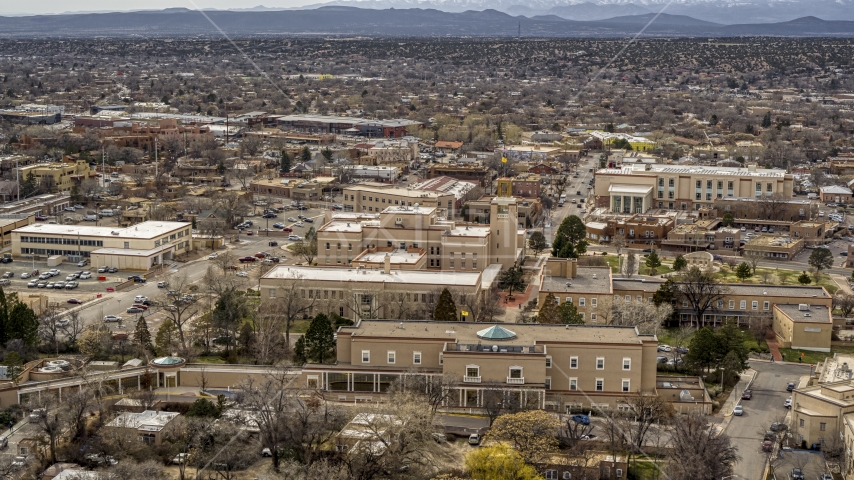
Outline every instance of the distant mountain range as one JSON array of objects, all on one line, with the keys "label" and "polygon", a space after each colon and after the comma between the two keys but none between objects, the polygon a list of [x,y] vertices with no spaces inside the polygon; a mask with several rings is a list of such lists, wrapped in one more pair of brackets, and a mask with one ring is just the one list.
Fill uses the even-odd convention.
[{"label": "distant mountain range", "polygon": [[520,28],[524,37],[623,37],[635,34],[652,21],[643,35],[657,37],[796,36],[837,36],[854,37],[854,21],[827,21],[814,17],[805,17],[785,22],[725,25],[682,15],[648,13],[618,16],[602,20],[574,21],[552,14],[529,17],[515,16],[492,9],[480,11],[447,12],[421,8],[376,10],[351,7],[329,6],[312,9],[272,11],[256,7],[248,11],[206,11],[207,18],[199,12],[180,8],[157,11],[69,14],[34,16],[0,17],[0,37],[85,37],[176,36],[221,35],[211,22],[228,34],[236,36],[273,35],[351,35],[384,37],[393,36],[437,37],[442,36],[516,36]]},{"label": "distant mountain range", "polygon": [[307,7],[339,5],[375,9],[401,8],[405,9],[414,8],[434,9],[450,12],[493,9],[513,15],[523,15],[529,17],[540,15],[555,15],[566,19],[582,21],[603,20],[618,16],[636,15],[653,12],[658,13],[666,6],[666,13],[689,16],[723,24],[758,23],[769,23],[785,21],[807,16],[839,20],[854,20],[854,0],[558,0],[331,0]]}]

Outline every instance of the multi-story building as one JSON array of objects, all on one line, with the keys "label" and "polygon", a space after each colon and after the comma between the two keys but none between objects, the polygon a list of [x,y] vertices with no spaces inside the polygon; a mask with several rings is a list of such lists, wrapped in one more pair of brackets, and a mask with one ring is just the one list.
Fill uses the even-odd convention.
[{"label": "multi-story building", "polygon": [[738,228],[719,227],[721,223],[719,219],[703,219],[690,224],[678,225],[669,232],[666,239],[661,241],[662,249],[681,252],[709,251],[732,252],[740,246],[740,237],[741,233]]},{"label": "multi-story building", "polygon": [[728,197],[749,197],[778,196],[790,199],[793,189],[793,175],[777,169],[759,169],[753,164],[745,168],[727,167],[684,166],[659,164],[634,164],[618,169],[613,168],[596,171],[594,191],[597,206],[607,206],[611,211],[619,213],[644,213],[651,208],[664,208],[672,210],[698,210],[703,207],[710,208],[717,199]]},{"label": "multi-story building", "polygon": [[777,196],[771,197],[727,197],[716,199],[713,205],[715,216],[720,217],[728,213],[733,216],[734,226],[752,228],[756,226],[766,226],[780,229],[794,222],[815,219],[818,214],[818,206],[808,199],[792,198],[781,198]]},{"label": "multi-story building", "polygon": [[543,305],[548,295],[553,295],[559,304],[566,302],[573,303],[584,321],[589,324],[607,324],[608,316],[611,306],[610,300],[614,294],[610,267],[579,267],[576,259],[561,259],[551,258],[546,263],[539,287],[538,305]]},{"label": "multi-story building", "polygon": [[328,134],[357,135],[372,138],[399,138],[405,136],[408,128],[421,127],[421,123],[405,119],[375,120],[341,116],[307,115],[285,115],[276,118],[278,125],[281,129],[314,134]]},{"label": "multi-story building", "polygon": [[807,303],[799,304],[778,304],[773,305],[773,329],[779,341],[781,347],[802,350],[830,352],[833,323],[831,309],[823,305],[811,305]]},{"label": "multi-story building", "polygon": [[37,164],[19,167],[18,174],[21,181],[32,175],[34,179],[46,188],[61,192],[70,192],[72,188],[85,178],[96,176],[95,172],[91,171],[88,161],[82,160],[78,160],[74,162],[62,162],[43,164]]},{"label": "multi-story building", "polygon": [[454,178],[460,180],[470,182],[482,187],[488,185],[491,180],[489,169],[485,166],[476,163],[470,164],[453,164],[437,163],[430,166],[428,178],[434,178],[440,176],[445,176]]},{"label": "multi-story building", "polygon": [[541,187],[542,177],[539,175],[531,173],[522,173],[511,179],[512,191],[513,196],[527,198],[539,198],[541,194]]},{"label": "multi-story building", "polygon": [[90,258],[93,265],[117,267],[123,270],[148,270],[154,265],[161,264],[193,249],[190,223],[157,221],[149,221],[125,228],[121,228],[37,223],[12,230],[12,255],[16,257],[31,257],[66,256],[70,262],[84,258]]},{"label": "multi-story building", "polygon": [[775,235],[767,235],[763,234],[750,238],[743,246],[744,255],[757,255],[765,259],[772,260],[792,260],[796,254],[804,249],[805,245],[804,240],[799,238]]},{"label": "multi-story building", "polygon": [[271,199],[275,200],[290,199],[307,202],[322,201],[325,194],[330,191],[337,183],[336,177],[315,177],[309,180],[305,180],[300,178],[288,178],[258,179],[251,182],[250,189],[255,200]]},{"label": "multi-story building", "polygon": [[[392,248],[411,256],[416,250],[425,256],[424,267],[429,269],[465,271],[481,271],[491,264],[499,264],[509,268],[522,256],[525,239],[524,231],[517,228],[516,198],[510,197],[494,197],[491,202],[492,212],[488,226],[462,224],[440,217],[437,208],[421,206],[387,206],[377,214],[337,214],[317,230],[319,264],[346,266],[351,264],[357,256],[370,249]],[[395,261],[402,256],[393,255]]]},{"label": "multi-story building", "polygon": [[[519,228],[529,228],[535,225],[541,217],[543,213],[542,204],[539,199],[520,199],[517,203],[517,218]],[[465,216],[463,220],[476,223],[490,223],[491,202],[494,196],[490,195],[484,195],[480,199],[468,201],[464,210]]]},{"label": "multi-story building", "polygon": [[439,214],[448,218],[454,218],[456,212],[457,198],[455,194],[451,192],[435,191],[412,188],[402,188],[386,184],[371,182],[367,182],[343,187],[343,202],[344,212],[377,213],[393,206],[421,207],[437,209]]},{"label": "multi-story building", "polygon": [[611,243],[618,239],[624,242],[624,246],[643,245],[644,249],[650,246],[659,246],[676,224],[673,215],[644,215],[636,214],[631,216],[611,215],[591,221],[585,223],[588,239],[594,243]]},{"label": "multi-story building", "polygon": [[[308,386],[326,390],[340,401],[355,401],[371,399],[386,392],[391,384],[403,374],[433,377],[451,373],[461,379],[445,406],[451,408],[475,408],[483,406],[485,389],[504,389],[509,401],[535,408],[548,408],[563,412],[594,408],[617,409],[624,398],[641,394],[655,394],[657,390],[656,365],[657,338],[653,335],[641,335],[632,327],[576,326],[532,324],[490,325],[463,322],[387,321],[365,319],[353,326],[339,328],[337,336],[337,362],[331,365],[307,364],[302,371]],[[690,405],[703,407],[706,397],[691,400]]]}]

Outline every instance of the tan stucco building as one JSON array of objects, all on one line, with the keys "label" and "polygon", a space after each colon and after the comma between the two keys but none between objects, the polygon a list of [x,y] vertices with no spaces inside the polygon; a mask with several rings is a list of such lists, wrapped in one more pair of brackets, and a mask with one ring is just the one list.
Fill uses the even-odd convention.
[{"label": "tan stucco building", "polygon": [[344,187],[342,204],[345,212],[370,213],[382,212],[387,208],[394,206],[423,207],[432,207],[438,210],[439,215],[449,218],[454,218],[456,198],[453,193],[449,193],[402,188],[376,182],[367,182]]},{"label": "tan stucco building", "polygon": [[[90,169],[89,163],[84,160],[78,160],[74,162],[61,162],[45,164],[38,164],[23,166],[18,169],[20,181],[24,181],[29,175],[33,175],[35,180],[43,185],[48,185],[54,190],[60,192],[68,192],[83,179],[96,175]],[[51,177],[50,181],[46,177]]]},{"label": "tan stucco building", "polygon": [[190,223],[181,222],[151,221],[124,228],[118,228],[76,225],[67,225],[36,223],[12,231],[12,256],[17,257],[28,257],[67,256],[70,262],[80,258],[90,258],[92,265],[103,266],[110,266],[128,270],[145,270],[192,250],[193,246]]},{"label": "tan stucco building", "polygon": [[833,323],[831,313],[831,309],[823,305],[804,304],[775,304],[773,308],[773,329],[781,346],[785,348],[826,352],[830,352]]},{"label": "tan stucco building", "polygon": [[712,207],[716,199],[727,197],[755,197],[779,195],[790,199],[793,189],[793,176],[783,170],[761,169],[752,164],[745,168],[726,167],[684,166],[660,164],[633,164],[619,169],[615,168],[602,169],[596,172],[594,191],[598,206],[607,206],[612,211],[622,213],[644,213],[651,208],[660,208],[674,210],[697,210],[704,207]]}]

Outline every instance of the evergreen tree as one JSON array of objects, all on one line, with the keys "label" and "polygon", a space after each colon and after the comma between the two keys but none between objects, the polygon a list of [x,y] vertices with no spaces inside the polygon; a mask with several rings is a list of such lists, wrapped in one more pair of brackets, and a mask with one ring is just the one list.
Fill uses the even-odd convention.
[{"label": "evergreen tree", "polygon": [[167,320],[162,323],[155,336],[156,354],[163,356],[171,355],[178,342],[177,329],[173,322]]},{"label": "evergreen tree", "polygon": [[295,343],[293,351],[293,356],[292,361],[294,365],[304,365],[307,361],[306,354],[305,337],[301,336]]},{"label": "evergreen tree", "polygon": [[772,122],[771,120],[771,116],[770,112],[767,112],[763,118],[761,126],[764,128],[766,128],[770,127]]},{"label": "evergreen tree", "polygon": [[586,238],[586,227],[580,218],[574,215],[570,215],[563,220],[557,231],[553,245],[552,256],[559,258],[578,258],[578,256],[585,253],[588,245]]},{"label": "evergreen tree", "polygon": [[447,288],[444,288],[441,293],[433,313],[433,320],[438,321],[457,321],[457,308],[450,292]]},{"label": "evergreen tree", "polygon": [[656,275],[657,268],[661,266],[661,260],[657,253],[653,250],[645,259],[645,264],[650,270],[652,275]]},{"label": "evergreen tree", "polygon": [[809,265],[816,269],[817,276],[820,274],[822,270],[831,268],[833,265],[833,253],[827,248],[815,248],[810,255],[808,259]]},{"label": "evergreen tree", "polygon": [[535,231],[531,236],[528,241],[529,247],[534,253],[536,255],[545,250],[547,246],[547,242],[544,234],[540,231]]},{"label": "evergreen tree", "polygon": [[547,324],[555,324],[560,323],[560,314],[558,308],[559,308],[556,297],[550,292],[546,297],[539,311],[537,318],[538,323]]},{"label": "evergreen tree", "polygon": [[[799,275],[797,279],[799,283],[803,285],[807,285],[811,283],[812,282],[812,278],[811,277],[807,272],[803,271],[801,275]],[[852,275],[854,276],[854,272]]]},{"label": "evergreen tree", "polygon": [[327,316],[323,314],[318,314],[311,322],[303,338],[305,338],[304,348],[307,360],[319,363],[323,363],[334,358],[335,352],[335,348],[334,331]]},{"label": "evergreen tree", "polygon": [[301,161],[305,163],[311,161],[312,157],[311,151],[310,150],[308,146],[306,146],[302,149],[301,156]]},{"label": "evergreen tree", "polygon": [[147,352],[153,351],[152,340],[151,335],[146,321],[142,316],[138,320],[133,336],[134,345],[138,347],[140,351]]},{"label": "evergreen tree", "polygon": [[502,141],[504,140],[504,136],[502,130],[501,122],[499,121],[497,125],[497,136],[498,140]]},{"label": "evergreen tree", "polygon": [[500,273],[499,278],[499,288],[508,291],[508,297],[512,297],[512,293],[515,291],[521,291],[525,286],[523,278],[523,272],[521,267],[514,265],[514,266]]},{"label": "evergreen tree", "polygon": [[290,172],[291,168],[291,160],[286,150],[282,150],[281,154],[280,165],[280,173],[286,173]]},{"label": "evergreen tree", "polygon": [[709,327],[704,327],[693,336],[689,345],[689,351],[685,356],[685,361],[689,364],[701,369],[706,369],[716,364],[720,359],[719,354],[720,350],[719,339]]},{"label": "evergreen tree", "polygon": [[752,271],[750,265],[745,262],[743,262],[737,266],[735,270],[736,277],[742,281],[752,276]]},{"label": "evergreen tree", "polygon": [[734,223],[734,216],[730,213],[725,213],[722,218],[722,225],[726,227],[732,227]]},{"label": "evergreen tree", "polygon": [[687,265],[687,261],[685,259],[682,255],[678,255],[674,260],[673,265],[673,267],[672,267],[674,271],[680,271],[684,269]]},{"label": "evergreen tree", "polygon": [[11,301],[11,308],[9,308],[9,298],[7,302],[8,315],[6,321],[6,334],[9,340],[16,339],[21,339],[26,346],[35,346],[38,342],[38,318],[34,311],[25,303],[18,301],[16,295]]},{"label": "evergreen tree", "polygon": [[578,312],[574,303],[570,302],[564,302],[558,306],[559,319],[559,323],[566,324],[585,324],[582,315]]},{"label": "evergreen tree", "polygon": [[7,331],[8,317],[7,298],[1,287],[0,287],[0,346],[5,345],[10,338]]}]

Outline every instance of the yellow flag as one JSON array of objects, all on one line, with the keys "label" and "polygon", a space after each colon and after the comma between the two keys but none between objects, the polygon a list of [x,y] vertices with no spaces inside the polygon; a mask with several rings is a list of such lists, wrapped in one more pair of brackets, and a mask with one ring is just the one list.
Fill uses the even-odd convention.
[{"label": "yellow flag", "polygon": [[462,316],[468,316],[469,314],[469,312],[464,310],[462,311],[461,312]]},{"label": "yellow flag", "polygon": [[507,163],[507,159],[506,157],[502,157],[502,163]]}]

